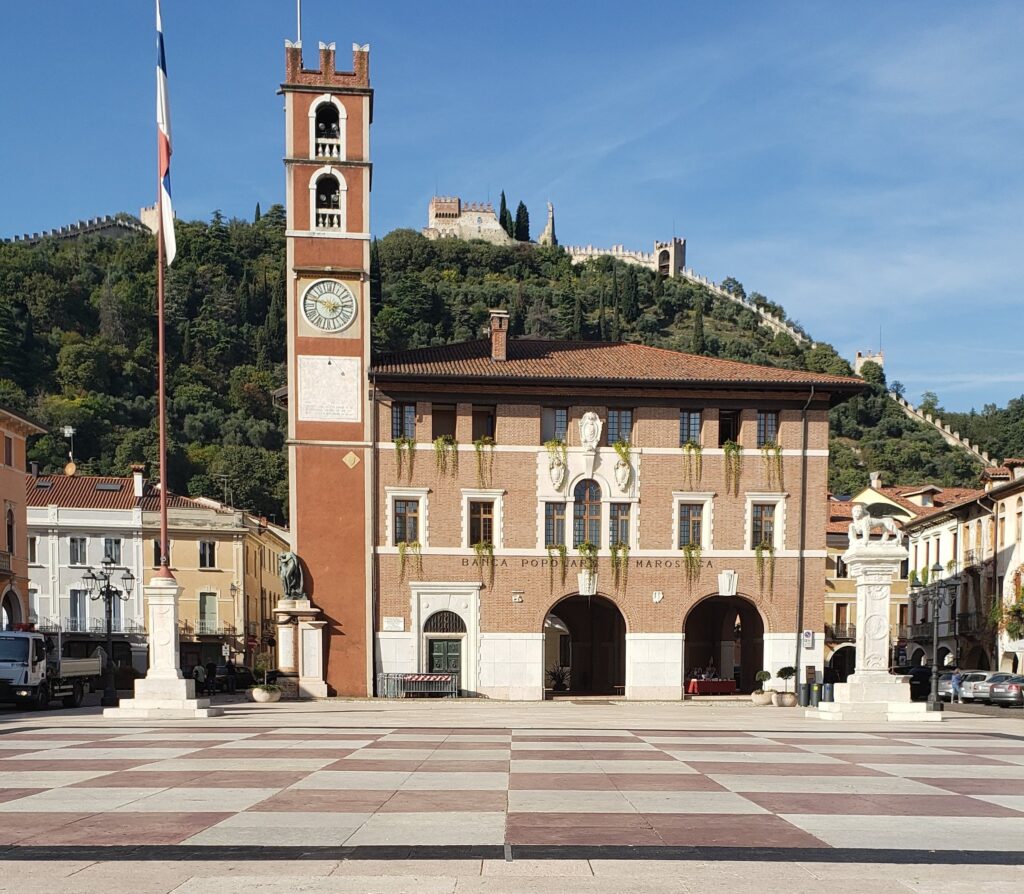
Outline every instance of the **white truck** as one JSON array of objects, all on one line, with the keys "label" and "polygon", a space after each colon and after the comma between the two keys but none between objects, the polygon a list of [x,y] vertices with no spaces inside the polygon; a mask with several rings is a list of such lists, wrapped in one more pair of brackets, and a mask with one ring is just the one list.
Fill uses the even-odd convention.
[{"label": "white truck", "polygon": [[37,631],[0,631],[0,703],[13,703],[18,706],[40,709],[47,708],[54,699],[61,699],[64,706],[71,708],[80,706],[84,695],[92,688],[102,673],[102,660],[99,656],[75,659],[62,657],[60,633],[49,635]]}]

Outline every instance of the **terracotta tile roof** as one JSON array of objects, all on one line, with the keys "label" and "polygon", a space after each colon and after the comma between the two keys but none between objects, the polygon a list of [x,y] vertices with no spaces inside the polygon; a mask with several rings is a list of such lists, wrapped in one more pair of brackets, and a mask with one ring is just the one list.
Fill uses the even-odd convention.
[{"label": "terracotta tile roof", "polygon": [[829,498],[828,505],[828,520],[826,524],[826,534],[848,534],[848,527],[852,520],[852,510],[853,502],[849,500],[843,501]]},{"label": "terracotta tile roof", "polygon": [[514,338],[507,343],[507,361],[492,361],[490,339],[471,341],[383,354],[374,359],[372,372],[383,378],[456,378],[462,380],[584,380],[596,382],[641,382],[708,384],[746,384],[795,386],[816,385],[829,390],[853,393],[863,390],[865,384],[857,378],[762,366],[696,355],[631,343],[576,342]]},{"label": "terracotta tile roof", "polygon": [[[43,507],[54,505],[63,508],[109,509],[116,510],[133,509],[139,504],[144,511],[157,511],[159,507],[159,488],[147,481],[144,485],[144,494],[140,502],[134,495],[134,483],[132,477],[44,475],[34,476],[30,474],[26,476],[26,504],[30,507]],[[168,508],[207,508],[195,500],[169,493],[168,498]]]}]

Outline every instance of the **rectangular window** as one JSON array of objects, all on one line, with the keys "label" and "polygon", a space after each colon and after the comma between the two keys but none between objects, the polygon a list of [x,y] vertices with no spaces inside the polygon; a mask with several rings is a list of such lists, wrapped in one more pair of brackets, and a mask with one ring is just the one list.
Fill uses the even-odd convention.
[{"label": "rectangular window", "polygon": [[469,505],[469,533],[470,547],[479,543],[493,544],[494,503],[490,501],[472,501]]},{"label": "rectangular window", "polygon": [[907,604],[901,604],[897,606],[898,618],[898,625],[902,628],[906,627],[908,622],[908,608]]},{"label": "rectangular window", "polygon": [[703,506],[699,504],[679,504],[679,549],[689,545],[700,546],[702,542],[702,522]]},{"label": "rectangular window", "polygon": [[37,564],[37,537],[28,537],[28,560],[29,564]]},{"label": "rectangular window", "polygon": [[757,445],[759,448],[769,444],[774,445],[778,445],[779,412],[775,411],[758,411],[757,420]]},{"label": "rectangular window", "polygon": [[629,534],[630,522],[630,503],[612,503],[609,507],[609,546],[618,545],[628,546],[630,542]]},{"label": "rectangular window", "polygon": [[679,442],[681,446],[690,443],[700,445],[701,441],[701,413],[698,411],[686,410],[680,410],[679,423],[680,427],[679,434]]},{"label": "rectangular window", "polygon": [[8,436],[4,436],[4,464],[9,467],[13,467],[13,439]]},{"label": "rectangular window", "polygon": [[565,442],[568,425],[568,408],[555,407],[542,408],[541,431],[541,439],[543,443],[552,440],[559,440]]},{"label": "rectangular window", "polygon": [[456,433],[456,407],[452,405],[433,404],[432,409],[432,439],[437,439],[438,437],[447,436],[454,438]]},{"label": "rectangular window", "polygon": [[848,576],[848,570],[846,564],[841,557],[837,555],[835,558],[835,577],[838,579],[846,579]]},{"label": "rectangular window", "polygon": [[419,499],[395,499],[394,504],[394,544],[419,542],[418,526],[419,514]]},{"label": "rectangular window", "polygon": [[104,538],[104,557],[110,559],[113,564],[117,565],[121,564],[122,542],[120,538]]},{"label": "rectangular window", "polygon": [[216,543],[212,541],[200,541],[199,546],[199,567],[205,569],[211,569],[216,567]]},{"label": "rectangular window", "polygon": [[494,440],[495,434],[495,426],[496,412],[494,407],[482,407],[474,406],[472,410],[472,439],[476,441],[486,437]]},{"label": "rectangular window", "polygon": [[763,504],[755,503],[752,507],[752,539],[751,548],[755,549],[760,545],[774,546],[775,503]]},{"label": "rectangular window", "polygon": [[631,442],[633,419],[633,411],[629,409],[613,409],[608,411],[608,421],[607,444],[611,446],[620,441],[627,443]]},{"label": "rectangular window", "polygon": [[218,617],[217,608],[217,594],[209,592],[201,592],[199,595],[200,609],[199,628],[198,632],[201,634],[212,634],[216,633]]},{"label": "rectangular window", "polygon": [[838,626],[845,627],[848,623],[848,609],[849,607],[847,603],[839,603],[835,605],[835,624]]},{"label": "rectangular window", "polygon": [[87,539],[84,537],[69,537],[69,563],[72,565],[85,565],[87,562]]},{"label": "rectangular window", "polygon": [[565,503],[545,503],[545,547],[565,545]]},{"label": "rectangular window", "polygon": [[82,632],[87,630],[87,604],[88,596],[86,591],[74,589],[70,591],[69,610],[69,615],[64,624],[66,630],[74,632]]},{"label": "rectangular window", "polygon": [[726,410],[724,409],[719,411],[719,429],[718,446],[723,447],[726,442],[730,442],[738,443],[740,424],[740,414],[738,410]]},{"label": "rectangular window", "polygon": [[[161,546],[159,538],[153,541],[153,563],[154,567],[159,567],[161,564]],[[173,550],[171,542],[169,540],[168,547],[168,565],[170,565],[171,557]]]},{"label": "rectangular window", "polygon": [[392,439],[395,440],[401,437],[415,440],[416,433],[416,409],[415,404],[407,403],[393,403],[391,407],[392,429]]}]

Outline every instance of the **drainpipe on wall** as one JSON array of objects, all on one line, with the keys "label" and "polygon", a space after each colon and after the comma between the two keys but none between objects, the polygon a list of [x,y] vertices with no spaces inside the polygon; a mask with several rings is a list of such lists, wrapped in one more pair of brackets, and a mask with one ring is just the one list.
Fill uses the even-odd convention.
[{"label": "drainpipe on wall", "polygon": [[807,503],[808,429],[808,409],[815,395],[815,387],[811,385],[810,394],[801,412],[802,435],[801,444],[801,484],[797,582],[798,596],[796,625],[795,664],[796,674],[794,679],[796,688],[801,684],[801,652],[805,597],[805,558]]}]

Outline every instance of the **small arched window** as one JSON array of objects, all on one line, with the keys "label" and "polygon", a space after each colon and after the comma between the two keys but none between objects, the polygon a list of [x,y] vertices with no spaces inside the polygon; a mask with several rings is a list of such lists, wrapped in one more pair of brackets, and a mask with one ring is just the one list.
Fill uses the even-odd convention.
[{"label": "small arched window", "polygon": [[1020,542],[1024,536],[1024,497],[1018,497],[1016,503],[1016,529],[1015,533],[1017,542]]},{"label": "small arched window", "polygon": [[317,179],[314,193],[315,197],[316,223],[316,229],[342,229],[341,191],[338,179],[332,175],[324,175]]},{"label": "small arched window", "polygon": [[16,552],[15,547],[15,517],[12,509],[8,509],[6,515],[6,535],[7,551],[13,555]]},{"label": "small arched window", "polygon": [[670,267],[670,253],[666,250],[662,250],[659,254],[658,261],[659,273],[664,276],[668,276],[671,272]]},{"label": "small arched window", "polygon": [[424,633],[457,634],[466,633],[466,627],[462,618],[452,611],[444,610],[436,612],[429,617],[424,625]]},{"label": "small arched window", "polygon": [[574,512],[573,545],[578,546],[584,542],[591,542],[600,548],[601,540],[601,489],[598,483],[591,479],[586,479],[579,482],[574,489]]}]

